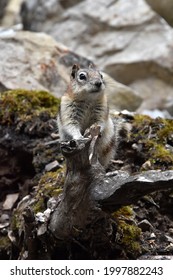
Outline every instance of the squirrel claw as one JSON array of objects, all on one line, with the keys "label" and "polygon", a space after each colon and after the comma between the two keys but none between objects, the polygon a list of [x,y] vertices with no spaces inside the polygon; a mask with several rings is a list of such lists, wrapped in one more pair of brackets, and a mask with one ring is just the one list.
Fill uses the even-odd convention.
[{"label": "squirrel claw", "polygon": [[92,125],[91,124],[90,128],[88,128],[85,130],[84,137],[88,138],[90,137],[92,139],[97,136],[100,137],[101,135],[101,126],[96,123]]}]

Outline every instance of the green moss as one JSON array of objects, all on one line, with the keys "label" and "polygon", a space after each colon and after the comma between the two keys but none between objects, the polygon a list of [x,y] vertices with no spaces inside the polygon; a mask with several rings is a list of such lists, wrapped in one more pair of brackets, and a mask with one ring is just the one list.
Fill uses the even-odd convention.
[{"label": "green moss", "polygon": [[45,205],[43,197],[38,197],[40,198],[36,200],[36,204],[33,206],[33,210],[35,214],[39,212],[44,212],[45,208]]},{"label": "green moss", "polygon": [[159,139],[163,142],[165,141],[166,143],[167,139],[171,139],[172,138],[173,140],[173,120],[169,119],[170,120],[163,119],[159,119],[157,120],[161,121],[161,127],[158,131],[158,135]]},{"label": "green moss", "polygon": [[121,216],[132,217],[133,215],[133,211],[132,207],[128,206],[124,206],[120,208],[120,209],[113,213],[114,218],[119,218]]},{"label": "green moss", "polygon": [[[171,147],[173,144],[173,120],[167,120],[159,118],[153,119],[148,116],[140,115],[135,115],[133,122],[133,127],[132,132],[130,137],[130,141],[141,145],[143,154],[143,162],[148,161],[151,163],[151,166],[147,165],[149,169],[159,169],[163,170],[168,168],[173,170],[173,153]],[[141,171],[143,168],[141,165]],[[146,171],[146,165],[145,168]]]},{"label": "green moss", "polygon": [[14,234],[15,232],[17,235],[19,230],[20,232],[23,224],[23,212],[26,206],[25,203],[24,205],[17,208],[13,210],[13,213],[11,219],[10,227]]},{"label": "green moss", "polygon": [[9,238],[7,237],[9,236],[0,236],[0,249],[2,250],[3,249],[7,250],[11,245],[11,242]]},{"label": "green moss", "polygon": [[48,172],[43,175],[40,180],[38,186],[36,190],[36,197],[35,195],[36,202],[33,206],[33,209],[35,213],[39,212],[43,212],[46,208],[46,201],[51,197],[57,197],[61,192],[62,194],[62,188],[64,184],[64,177],[65,179],[64,172],[64,168],[62,168],[55,172]]},{"label": "green moss", "polygon": [[123,246],[125,250],[131,257],[136,258],[141,252],[140,238],[141,234],[141,229],[135,224],[134,219],[134,213],[132,207],[128,206],[124,206],[117,211],[112,214],[116,221],[117,225],[117,233],[118,239],[117,237],[117,242]]},{"label": "green moss", "polygon": [[172,153],[163,146],[165,145],[155,143],[154,141],[148,141],[148,142],[146,146],[150,147],[149,148],[150,154],[150,161],[154,164],[165,164],[165,166],[170,165],[168,164],[172,165],[173,163],[173,153]]},{"label": "green moss", "polygon": [[54,117],[57,113],[60,102],[60,100],[56,98],[49,93],[44,91],[32,91],[20,89],[16,90],[13,90],[1,93],[0,94],[0,123],[3,124],[7,124],[9,125],[18,123],[21,120],[29,121],[34,116],[39,116],[44,112],[48,113],[50,117]]},{"label": "green moss", "polygon": [[141,229],[135,225],[131,225],[122,220],[120,222],[119,220],[118,230],[121,235],[122,233],[122,238],[121,238],[120,242],[125,248],[127,252],[131,255],[135,257],[137,255],[141,253],[141,247],[139,242],[140,240],[141,233]]},{"label": "green moss", "polygon": [[16,212],[17,212],[16,209],[13,211],[13,213],[11,221],[11,229],[14,231],[19,228],[20,225],[19,224],[18,216]]}]

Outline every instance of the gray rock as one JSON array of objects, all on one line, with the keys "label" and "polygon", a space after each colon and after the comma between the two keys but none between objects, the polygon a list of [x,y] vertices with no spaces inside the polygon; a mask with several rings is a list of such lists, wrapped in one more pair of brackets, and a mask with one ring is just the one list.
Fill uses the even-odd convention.
[{"label": "gray rock", "polygon": [[17,32],[12,29],[0,32],[0,88],[1,90],[23,88],[31,90],[46,90],[51,92],[56,96],[60,97],[65,91],[69,78],[70,68],[73,63],[80,63],[84,67],[89,64],[90,61],[75,54],[69,51],[70,50],[60,43],[56,42],[52,37],[43,33],[35,33],[24,31]]},{"label": "gray rock", "polygon": [[[103,70],[119,82],[129,86],[131,88],[124,88],[117,84],[115,88],[114,93],[111,97],[111,103],[117,105],[118,102],[120,110],[125,108],[131,111],[139,107],[139,113],[145,110],[155,110],[168,111],[169,114],[173,115],[173,108],[171,100],[173,100],[173,61],[172,57],[173,49],[173,29],[157,14],[156,14],[144,0],[109,0],[105,1],[101,0],[94,1],[90,0],[71,0],[67,1],[57,0],[25,0],[22,5],[21,12],[22,21],[25,29],[36,31],[43,31],[51,35],[58,41],[69,47],[72,51],[94,61],[102,71]],[[148,0],[146,1],[164,17],[163,13],[169,13],[172,17],[171,0],[160,1]],[[65,88],[66,80],[68,73],[62,66],[66,78],[61,80],[61,73],[57,84],[62,83],[56,90],[60,91]],[[48,88],[54,92],[56,87],[55,77],[52,85],[48,87],[47,82],[41,85]],[[76,60],[73,55],[73,60],[69,66]],[[4,86],[0,84],[0,89]]]},{"label": "gray rock", "polygon": [[103,73],[103,76],[105,80],[106,84],[108,98],[110,106],[111,109],[115,109],[119,111],[126,109],[129,111],[134,112],[140,106],[142,102],[142,98],[133,90],[129,87],[122,84],[118,82],[105,73]]},{"label": "gray rock", "polygon": [[0,217],[0,230],[9,226],[10,222],[9,223],[10,219],[10,218],[8,214],[2,214]]},{"label": "gray rock", "polygon": [[60,54],[67,51],[67,49],[61,45],[57,43],[49,36],[45,34],[40,34],[28,32],[17,32],[13,31],[11,33],[1,37],[1,32],[0,35],[0,62],[1,60],[0,69],[0,83],[2,88],[9,89],[22,88],[29,89],[48,90],[60,95],[60,91],[65,87],[65,83],[62,78],[63,74],[63,69],[61,72],[61,76],[59,75],[58,64],[57,62],[59,58]]},{"label": "gray rock", "polygon": [[54,161],[50,163],[45,166],[45,171],[49,172],[50,171],[56,171],[59,167],[60,169],[60,166],[57,160]]},{"label": "gray rock", "polygon": [[131,88],[135,91],[137,95],[143,98],[143,102],[141,104],[138,109],[138,113],[142,113],[149,114],[145,112],[147,111],[151,111],[152,112],[148,115],[159,117],[157,116],[169,118],[169,114],[173,116],[173,89],[172,85],[168,83],[157,78],[151,77],[153,78],[146,78],[148,79],[134,81],[131,85]]},{"label": "gray rock", "polygon": [[19,193],[16,193],[12,194],[7,194],[5,200],[3,204],[3,209],[6,210],[11,210],[17,200],[19,196]]},{"label": "gray rock", "polygon": [[[70,69],[73,63],[78,63],[84,67],[88,66],[90,61],[72,52],[66,47],[48,35],[41,33],[36,33],[25,31],[16,32],[14,28],[9,29],[3,29],[0,33],[0,58],[1,62],[0,69],[0,84],[1,90],[10,89],[23,88],[28,89],[47,90],[51,92],[56,96],[59,97],[64,93],[70,78]],[[143,100],[131,89],[117,82],[106,74],[104,73],[108,91],[108,95],[112,108],[116,108],[118,111],[126,108],[131,111],[136,110]]]},{"label": "gray rock", "polygon": [[[43,4],[43,1],[35,1],[35,7],[28,3],[33,2],[28,0],[24,2],[29,6],[25,13],[24,20],[30,15],[32,15],[32,19],[29,24],[37,26],[34,30],[46,31],[56,39],[66,45],[79,54],[89,58],[95,62],[103,70],[119,82],[132,87],[132,91],[145,101],[141,104],[138,100],[136,104],[136,96],[131,101],[125,99],[131,95],[125,95],[122,99],[127,107],[129,102],[134,103],[134,111],[138,105],[142,106],[142,110],[147,109],[153,110],[154,109],[167,110],[167,98],[173,99],[173,61],[172,57],[173,47],[172,43],[173,39],[173,29],[157,14],[156,14],[144,0],[110,0],[106,1],[100,0],[96,1],[88,0],[80,1],[75,1],[74,4],[64,5],[62,1],[58,1],[54,5],[54,12],[58,4],[60,13],[50,15]],[[44,10],[46,15],[42,21],[36,16],[35,11],[39,8]],[[150,2],[159,4],[166,1],[153,1]],[[172,104],[169,111],[172,116]],[[50,6],[54,1],[48,1]],[[172,15],[172,8],[169,13]],[[125,108],[123,104],[120,108]],[[170,5],[171,0],[167,1]],[[131,110],[132,106],[127,108]]]},{"label": "gray rock", "polygon": [[51,0],[47,1],[43,0],[31,0],[27,1],[23,1],[21,8],[21,16],[23,25],[25,30],[37,31],[42,31],[44,26],[44,31],[48,29],[52,24],[55,18],[56,19],[61,16],[63,9],[58,0]]}]

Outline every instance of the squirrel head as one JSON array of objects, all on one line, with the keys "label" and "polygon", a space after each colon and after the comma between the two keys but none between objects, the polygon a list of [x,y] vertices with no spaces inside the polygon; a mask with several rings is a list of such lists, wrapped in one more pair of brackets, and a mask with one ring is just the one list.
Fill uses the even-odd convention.
[{"label": "squirrel head", "polygon": [[90,64],[88,68],[80,68],[80,66],[76,64],[75,63],[72,67],[71,76],[71,80],[73,92],[79,95],[81,93],[89,94],[90,93],[102,93],[105,88],[103,77],[99,70],[97,70],[95,65],[91,63]]}]

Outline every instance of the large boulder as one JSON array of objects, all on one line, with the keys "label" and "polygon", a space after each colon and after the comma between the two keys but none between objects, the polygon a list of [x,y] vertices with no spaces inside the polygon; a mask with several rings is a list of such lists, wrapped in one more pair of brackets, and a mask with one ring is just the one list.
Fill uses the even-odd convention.
[{"label": "large boulder", "polygon": [[16,31],[12,29],[0,32],[0,62],[1,60],[0,69],[0,90],[3,91],[9,89],[23,88],[25,89],[46,90],[51,92],[58,97],[62,95],[66,88],[69,81],[70,69],[73,63],[79,63],[83,67],[89,66],[90,61],[72,52],[62,44],[57,42],[51,37],[43,33],[35,33],[27,31]]},{"label": "large boulder", "polygon": [[[148,109],[153,110],[158,109],[163,111],[167,110],[173,116],[172,102],[173,96],[173,60],[172,56],[173,50],[173,29],[157,14],[156,14],[144,0],[114,0],[102,1],[82,0],[70,1],[52,0],[47,1],[39,0],[25,0],[21,7],[21,15],[24,28],[34,31],[43,31],[50,34],[58,41],[69,47],[67,54],[71,48],[71,55],[62,60],[62,51],[60,51],[61,55],[61,62],[65,63],[65,67],[61,65],[58,75],[67,77],[58,80],[54,77],[52,82],[50,78],[51,67],[49,67],[49,78],[45,81],[42,74],[37,71],[35,77],[41,75],[41,85],[52,91],[60,92],[64,91],[67,80],[69,76],[69,68],[73,62],[79,62],[79,56],[76,60],[74,52],[95,62],[99,68],[103,70],[119,82],[124,84],[129,87],[126,95],[120,94],[120,107],[117,103],[117,83],[116,90],[112,91],[113,103],[118,108],[127,108],[131,110],[138,108],[140,113]],[[36,53],[42,52],[45,47],[41,42],[37,44]],[[46,55],[44,54],[41,59],[46,60],[49,51],[47,47]],[[129,92],[135,92],[135,101]],[[33,55],[29,52],[28,58],[32,60]],[[138,102],[139,98],[145,101],[142,104]],[[54,64],[56,64],[56,56],[53,55]],[[27,49],[27,42],[31,39],[26,39],[25,46]],[[160,1],[155,1],[158,7]],[[21,0],[17,0],[18,4],[21,4]],[[23,83],[26,79],[26,74],[23,80]],[[35,82],[31,84],[35,88]],[[38,54],[38,61],[41,55]],[[11,83],[11,76],[8,82]],[[31,38],[35,35],[30,34]]]},{"label": "large boulder", "polygon": [[[42,3],[44,1],[35,1],[25,0],[23,5],[22,16],[24,24],[33,30],[46,31],[56,39],[66,45],[72,50],[96,62],[97,65],[118,81],[133,88],[144,100],[151,103],[150,109],[154,109],[157,103],[161,103],[161,110],[167,109],[167,102],[173,98],[173,43],[173,29],[157,14],[156,14],[144,0],[113,0],[104,1],[100,0],[96,1],[89,0],[77,1],[69,2],[69,5],[64,5],[62,1],[56,1],[52,15],[50,12],[53,6],[53,0],[48,2],[49,6]],[[35,13],[38,8],[42,16],[42,17]],[[148,105],[145,101],[142,108]],[[36,4],[32,7],[31,2]],[[158,3],[162,1],[154,1]]]},{"label": "large boulder", "polygon": [[49,36],[45,34],[40,34],[28,32],[16,32],[12,30],[8,33],[2,33],[0,37],[0,86],[1,90],[8,89],[22,88],[29,89],[33,89],[48,90],[55,93],[60,96],[62,94],[58,91],[64,87],[65,87],[65,83],[63,80],[63,71],[61,71],[61,77],[59,74],[57,61],[63,53],[67,52],[67,49],[61,45],[57,43]]},{"label": "large boulder", "polygon": [[[0,90],[3,90],[20,88],[40,90],[46,90],[59,97],[63,94],[66,89],[70,76],[70,69],[73,64],[77,63],[81,65],[81,67],[87,67],[91,61],[72,52],[68,48],[54,40],[52,37],[43,33],[35,33],[27,31],[20,31],[16,32],[12,29],[0,33],[0,58],[1,62],[0,67]],[[117,82],[106,74],[105,78],[107,82],[108,94],[111,101],[112,108],[119,110],[127,108],[128,110],[133,111],[137,109],[141,103],[141,98],[136,95],[132,89]]]}]

